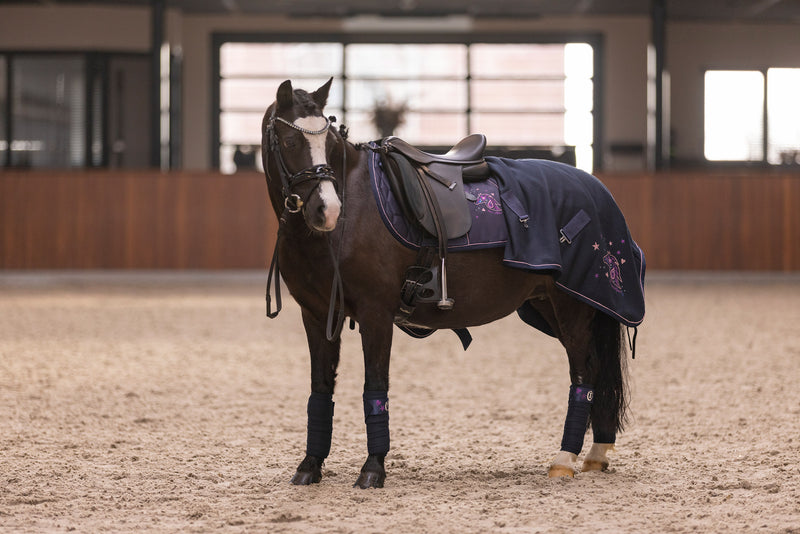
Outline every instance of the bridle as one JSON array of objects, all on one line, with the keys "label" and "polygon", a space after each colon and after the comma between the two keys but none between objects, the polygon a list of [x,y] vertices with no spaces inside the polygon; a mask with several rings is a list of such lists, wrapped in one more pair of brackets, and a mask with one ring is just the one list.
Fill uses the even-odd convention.
[{"label": "bridle", "polygon": [[[284,198],[284,206],[289,213],[299,213],[307,202],[309,197],[316,188],[312,186],[303,198],[296,191],[299,186],[310,181],[315,181],[318,186],[324,179],[333,183],[334,187],[338,191],[338,184],[332,167],[327,164],[313,165],[293,174],[289,171],[280,149],[280,143],[275,126],[276,122],[280,122],[296,130],[309,135],[319,135],[326,134],[333,122],[331,118],[325,117],[325,126],[318,130],[310,130],[276,116],[274,108],[266,127],[269,149],[271,154],[275,160],[282,186],[282,194]],[[265,171],[269,177],[269,169],[265,165]]]},{"label": "bridle", "polygon": [[[293,174],[289,171],[282,155],[275,125],[280,122],[302,133],[309,135],[325,135],[336,120],[333,116],[325,118],[325,126],[318,130],[310,130],[276,116],[276,111],[274,107],[265,130],[268,140],[269,150],[275,160],[281,181],[285,212],[280,218],[279,233],[275,246],[267,280],[266,297],[267,317],[275,319],[281,310],[280,275],[278,256],[278,246],[283,228],[286,223],[286,212],[293,214],[300,212],[310,196],[323,180],[329,180],[339,194],[339,186],[333,168],[326,163],[305,168]],[[329,341],[333,341],[339,337],[343,326],[345,317],[343,285],[339,268],[339,260],[343,238],[339,242],[339,251],[335,253],[331,240],[327,239],[334,270],[326,330],[326,336]],[[339,133],[342,143],[342,180],[347,172],[347,128],[340,124]],[[304,199],[296,191],[296,187],[310,181],[316,181],[315,186],[310,188]],[[272,312],[271,301],[271,288],[274,279],[276,294],[276,310]],[[264,169],[268,180],[270,180],[269,168],[265,161]],[[344,209],[344,186],[342,186],[342,206]],[[347,222],[341,214],[339,219]],[[335,310],[338,306],[338,316]]]}]

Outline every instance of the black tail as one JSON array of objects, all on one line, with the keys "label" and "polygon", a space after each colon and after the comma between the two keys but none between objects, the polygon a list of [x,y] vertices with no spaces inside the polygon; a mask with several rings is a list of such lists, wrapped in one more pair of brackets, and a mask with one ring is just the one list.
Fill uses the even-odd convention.
[{"label": "black tail", "polygon": [[598,434],[609,436],[610,442],[617,431],[622,431],[625,423],[628,404],[627,395],[627,387],[626,352],[624,346],[622,325],[614,319],[604,313],[596,312],[593,326],[595,345],[594,355],[596,359],[595,363],[597,371],[594,387],[594,400],[591,412],[591,420],[596,442],[608,442],[602,439],[598,440]]}]

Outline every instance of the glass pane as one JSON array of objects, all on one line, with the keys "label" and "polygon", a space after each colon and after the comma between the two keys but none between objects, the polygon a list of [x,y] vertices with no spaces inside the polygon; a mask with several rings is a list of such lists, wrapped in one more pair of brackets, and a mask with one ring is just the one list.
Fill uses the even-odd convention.
[{"label": "glass pane", "polygon": [[768,112],[768,136],[769,144],[767,152],[768,162],[774,164],[789,164],[800,165],[800,69],[775,68],[768,70],[767,77],[768,93],[767,98]]},{"label": "glass pane", "polygon": [[[424,146],[451,146],[465,135],[466,129],[466,116],[461,113],[422,113],[410,112],[405,115],[403,123],[394,131],[394,135],[402,138],[412,144]],[[377,139],[381,137],[374,123],[372,113],[360,112],[350,112],[348,116],[348,123],[351,133],[351,140],[358,142]]]},{"label": "glass pane", "polygon": [[565,75],[568,77],[588,79],[593,77],[594,63],[593,65],[594,57],[592,46],[587,43],[567,43],[564,48],[564,61]]},{"label": "glass pane", "polygon": [[404,79],[426,77],[446,78],[465,77],[467,72],[467,46],[460,44],[353,44],[346,47],[347,76],[353,78],[363,78],[386,77]]},{"label": "glass pane", "polygon": [[763,159],[763,124],[764,78],[760,71],[707,71],[705,75],[705,157],[710,160],[721,161],[759,161]]},{"label": "glass pane", "polygon": [[12,165],[27,167],[76,167],[85,165],[86,147],[86,93],[83,57],[38,57],[19,57],[13,61],[14,84],[12,102],[13,129],[12,134]]},{"label": "glass pane", "polygon": [[421,80],[396,81],[384,80],[355,80],[347,82],[347,99],[348,109],[357,110],[373,110],[377,104],[385,104],[391,107],[404,107],[414,110],[432,110],[465,111],[467,99],[467,85],[465,80],[449,81]]},{"label": "glass pane", "polygon": [[474,80],[472,84],[471,97],[472,109],[476,111],[486,110],[491,111],[563,111],[565,106],[565,85],[563,80],[522,81],[506,80]]},{"label": "glass pane", "polygon": [[220,171],[225,174],[231,174],[236,172],[251,171],[258,171],[263,172],[261,149],[261,145],[241,144],[228,145],[227,144],[220,146]]},{"label": "glass pane", "polygon": [[499,113],[473,113],[471,127],[473,131],[485,134],[489,145],[525,146],[534,145],[542,146],[565,145],[564,130],[564,115],[556,113],[551,114]]},{"label": "glass pane", "polygon": [[235,144],[239,143],[252,144],[260,144],[261,140],[261,125],[263,117],[263,113],[255,112],[224,112],[221,114],[220,129],[221,142],[225,144]]},{"label": "glass pane", "polygon": [[222,77],[268,75],[286,78],[316,77],[325,78],[340,76],[342,71],[342,44],[338,43],[224,43],[220,50],[220,69]]},{"label": "glass pane", "polygon": [[560,77],[564,76],[564,44],[473,44],[470,49],[470,61],[471,73],[474,78],[483,77]]},{"label": "glass pane", "polygon": [[[266,109],[275,99],[277,90],[280,85],[287,77],[280,78],[240,79],[222,79],[220,87],[220,106],[222,110],[230,109],[259,111],[263,114]],[[341,81],[335,78],[329,94],[326,110],[327,115],[327,108],[341,108],[342,97],[343,93]],[[293,80],[293,87],[304,89],[311,92],[323,85],[328,78]]]},{"label": "glass pane", "polygon": [[6,137],[7,120],[6,115],[6,110],[7,96],[6,92],[7,82],[7,61],[5,56],[0,55],[0,167],[6,166],[7,158],[8,141]]}]

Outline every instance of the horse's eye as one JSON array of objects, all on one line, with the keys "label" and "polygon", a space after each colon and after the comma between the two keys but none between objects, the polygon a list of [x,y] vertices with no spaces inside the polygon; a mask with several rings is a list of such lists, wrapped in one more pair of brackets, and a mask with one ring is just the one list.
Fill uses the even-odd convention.
[{"label": "horse's eye", "polygon": [[298,146],[298,144],[296,136],[291,135],[283,139],[283,144],[284,148],[291,150]]}]

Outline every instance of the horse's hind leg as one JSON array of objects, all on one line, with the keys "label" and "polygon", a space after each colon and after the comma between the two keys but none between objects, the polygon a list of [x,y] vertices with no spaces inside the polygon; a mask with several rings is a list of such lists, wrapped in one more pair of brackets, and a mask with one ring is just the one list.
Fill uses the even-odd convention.
[{"label": "horse's hind leg", "polygon": [[602,471],[607,469],[609,465],[607,453],[614,449],[617,430],[621,430],[626,407],[625,392],[625,383],[624,352],[620,324],[604,314],[598,313],[594,323],[594,341],[599,362],[596,381],[599,387],[596,388],[594,401],[591,407],[591,424],[593,432],[593,445],[584,459],[582,471]]},{"label": "horse's hind leg", "polygon": [[[567,351],[569,361],[571,385],[560,450],[550,465],[548,476],[553,477],[575,476],[574,464],[583,447],[585,433],[591,417],[597,416],[599,422],[593,426],[604,431],[610,425],[615,431],[619,412],[608,412],[609,399],[614,395],[609,395],[608,390],[621,389],[621,382],[609,385],[609,379],[618,375],[621,381],[621,372],[614,373],[613,366],[619,367],[619,346],[613,354],[608,354],[604,344],[612,334],[606,329],[598,337],[598,329],[614,325],[617,338],[619,334],[619,325],[613,321],[607,326],[602,314],[559,291],[549,291],[550,301],[530,302],[551,326],[553,331]],[[589,457],[591,461],[598,460],[607,467],[606,448],[593,447]],[[595,401],[598,393],[604,398],[595,408]]]},{"label": "horse's hind leg", "polygon": [[324,327],[309,311],[304,309],[302,314],[311,357],[311,393],[308,400],[307,411],[308,416],[306,456],[299,466],[291,481],[295,485],[306,485],[319,482],[322,477],[322,465],[329,453],[331,446],[334,403],[332,399],[335,386],[336,371],[339,362],[340,346],[339,340],[331,342],[326,339]]}]

